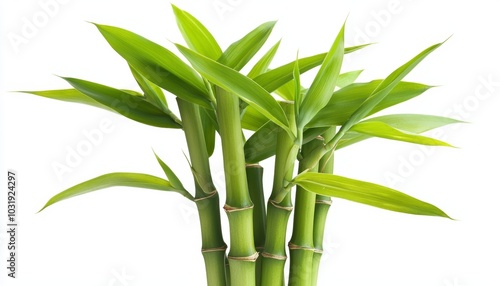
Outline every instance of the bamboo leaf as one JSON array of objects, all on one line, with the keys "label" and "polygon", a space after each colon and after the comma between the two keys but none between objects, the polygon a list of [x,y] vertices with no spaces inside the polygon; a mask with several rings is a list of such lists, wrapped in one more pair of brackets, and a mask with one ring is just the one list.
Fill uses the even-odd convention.
[{"label": "bamboo leaf", "polygon": [[259,85],[250,79],[236,71],[230,68],[203,56],[182,46],[176,45],[180,51],[191,63],[197,71],[210,81],[226,90],[230,91],[238,96],[244,101],[288,132],[291,132],[288,127],[288,121],[283,110],[273,97]]},{"label": "bamboo leaf", "polygon": [[371,136],[383,138],[400,141],[408,142],[417,144],[435,146],[443,146],[454,147],[447,143],[436,139],[416,134],[405,132],[395,128],[385,123],[381,122],[371,121],[373,122],[361,122],[351,127],[350,131],[352,131]]},{"label": "bamboo leaf", "polygon": [[153,151],[156,158],[158,162],[162,168],[169,181],[173,188],[177,189],[178,190],[185,190],[185,189],[182,183],[169,166]]},{"label": "bamboo leaf", "polygon": [[[334,125],[341,125],[345,123],[353,113],[354,113],[382,82],[382,80],[375,80],[367,83],[354,83],[335,92],[330,101],[315,117],[308,125],[308,127],[326,127]],[[397,84],[382,101],[377,104],[367,115],[370,115],[384,109],[400,103],[406,101],[419,95],[431,88],[431,86],[415,83],[402,81]]]},{"label": "bamboo leaf", "polygon": [[194,199],[191,194],[184,190],[179,190],[174,188],[169,181],[153,176],[147,174],[133,173],[109,173],[81,183],[65,190],[54,196],[50,199],[40,211],[55,203],[77,196],[103,189],[112,187],[121,186],[151,189],[155,190],[176,192],[193,201]]},{"label": "bamboo leaf", "polygon": [[210,157],[213,153],[215,149],[216,126],[214,122],[215,114],[210,115],[212,114],[209,113],[214,113],[214,110],[210,110],[202,108],[200,108],[200,116],[203,127],[204,137],[208,155]]},{"label": "bamboo leaf", "polygon": [[137,71],[136,69],[129,65],[131,72],[139,86],[144,93],[145,98],[153,104],[164,111],[168,111],[168,105],[164,94],[162,90],[157,86],[148,80]]},{"label": "bamboo leaf", "polygon": [[294,183],[311,192],[322,195],[327,196],[340,198],[372,206],[388,210],[405,213],[419,215],[436,216],[450,218],[447,214],[435,206],[390,188],[372,183],[357,180],[330,174],[306,172],[299,175],[294,179]]},{"label": "bamboo leaf", "polygon": [[266,41],[271,33],[276,23],[275,20],[271,22],[267,22],[259,26],[250,32],[242,38],[229,46],[219,59],[218,62],[226,66],[238,71],[242,69],[260,49]]},{"label": "bamboo leaf", "polygon": [[245,143],[244,147],[245,157],[246,163],[250,164],[254,164],[272,156],[276,154],[276,145],[278,136],[278,132],[280,129],[277,125],[270,121],[265,124],[250,137]]},{"label": "bamboo leaf", "polygon": [[245,129],[249,130],[256,131],[269,121],[269,119],[263,115],[254,108],[251,106],[247,106],[244,111],[242,118],[242,128]]},{"label": "bamboo leaf", "polygon": [[352,71],[341,74],[338,79],[336,83],[337,87],[342,88],[343,88],[353,83],[359,76],[363,71],[364,70],[354,70],[356,71]]},{"label": "bamboo leaf", "polygon": [[104,105],[90,97],[82,93],[76,89],[61,89],[59,90],[33,91],[21,91],[19,92],[27,93],[43,97],[67,102],[71,102],[83,104],[96,107],[115,112],[115,110],[105,105]]},{"label": "bamboo leaf", "polygon": [[403,78],[425,58],[436,49],[442,45],[442,43],[438,43],[426,49],[390,74],[386,79],[382,81],[378,87],[374,91],[372,95],[370,95],[342,126],[337,134],[330,144],[335,145],[338,141],[351,127],[369,114],[392,90]]},{"label": "bamboo leaf", "polygon": [[98,102],[114,110],[124,116],[136,121],[152,126],[170,128],[181,128],[181,125],[178,123],[171,117],[142,97],[133,95],[122,90],[115,89],[107,86],[75,78],[63,78],[74,87],[74,88]]},{"label": "bamboo leaf", "polygon": [[259,75],[267,71],[279,47],[281,40],[280,40],[267,51],[264,55],[254,66],[251,70],[248,75],[248,77],[253,79],[254,78]]},{"label": "bamboo leaf", "polygon": [[[419,134],[433,129],[456,123],[464,123],[461,121],[445,117],[429,115],[411,114],[395,114],[393,115],[387,115],[373,118],[362,121],[362,122],[381,122],[403,131]],[[348,131],[342,138],[337,146],[337,149],[343,148],[358,142],[371,138],[372,136],[355,132]]]},{"label": "bamboo leaf", "polygon": [[193,16],[187,12],[178,8],[172,4],[172,8],[176,17],[178,27],[182,34],[187,44],[191,49],[196,51],[201,54],[211,59],[216,60],[222,55],[222,51],[219,45],[213,36],[204,25]]},{"label": "bamboo leaf", "polygon": [[329,101],[334,91],[343,61],[344,51],[344,32],[345,24],[344,24],[337,36],[330,50],[326,56],[317,74],[302,103],[300,103],[300,112],[298,115],[297,123],[299,131],[303,129],[306,125]]},{"label": "bamboo leaf", "polygon": [[[295,60],[289,63],[274,69],[268,71],[254,78],[255,83],[256,82],[269,92],[273,92],[278,88],[293,79],[293,71],[295,64]],[[319,54],[299,59],[299,69],[301,74],[318,66],[322,64],[327,54],[325,53]],[[363,45],[345,48],[344,54],[348,54],[361,49],[370,45],[371,44]]]},{"label": "bamboo leaf", "polygon": [[155,84],[168,91],[187,101],[204,106],[206,108],[211,108],[211,103],[203,82],[197,73],[173,53],[163,47],[136,34],[121,28],[103,25],[95,24],[98,29],[113,49],[119,54],[132,66],[147,79]]}]

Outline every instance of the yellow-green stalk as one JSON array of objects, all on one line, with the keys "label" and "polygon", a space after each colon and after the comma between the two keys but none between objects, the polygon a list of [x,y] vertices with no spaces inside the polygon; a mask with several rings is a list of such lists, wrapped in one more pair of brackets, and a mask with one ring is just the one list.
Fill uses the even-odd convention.
[{"label": "yellow-green stalk", "polygon": [[[290,266],[289,285],[298,286],[311,286],[312,277],[312,267],[314,251],[314,243],[313,236],[316,194],[307,191],[300,187],[297,187],[296,192],[295,207],[292,236],[289,243],[290,257]],[[324,141],[322,138],[317,138],[302,146],[301,154],[306,159],[310,152],[318,146],[322,145]],[[318,172],[317,166],[308,170],[301,160],[299,164],[299,173],[306,171],[313,172]]]},{"label": "yellow-green stalk", "polygon": [[209,164],[209,158],[204,138],[203,129],[198,106],[178,98],[177,100],[180,114],[182,119],[185,124],[183,127],[188,147],[192,168],[199,178],[195,180],[195,200],[197,207],[200,221],[202,240],[202,253],[204,258],[207,278],[207,285],[212,286],[226,285],[225,276],[225,255],[227,247],[222,236],[219,200],[219,196],[213,184]]},{"label": "yellow-green stalk", "polygon": [[[299,148],[294,141],[285,131],[279,131],[278,135],[275,162],[274,178],[272,192],[271,196],[268,202],[267,222],[266,223],[267,233],[264,251],[262,254],[262,270],[261,285],[270,286],[281,286],[285,284],[284,275],[284,270],[286,259],[286,233],[288,221],[292,208],[291,194],[287,194],[280,203],[275,200],[276,195],[282,190],[287,183],[292,180],[293,175],[294,165]],[[281,103],[289,121],[295,123],[293,102]]]},{"label": "yellow-green stalk", "polygon": [[220,88],[216,88],[216,97],[217,105],[216,112],[218,121],[223,153],[223,162],[225,175],[226,189],[226,202],[224,208],[228,216],[230,231],[230,248],[228,256],[230,272],[230,277],[231,285],[244,286],[255,286],[255,264],[258,254],[255,249],[253,229],[253,205],[249,194],[246,175],[246,167],[244,153],[244,144],[241,126],[240,115],[239,98],[235,95]]}]

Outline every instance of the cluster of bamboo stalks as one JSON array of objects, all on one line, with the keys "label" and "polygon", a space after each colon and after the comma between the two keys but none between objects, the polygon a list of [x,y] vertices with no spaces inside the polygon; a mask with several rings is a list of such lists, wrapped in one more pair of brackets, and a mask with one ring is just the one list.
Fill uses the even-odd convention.
[{"label": "cluster of bamboo stalks", "polygon": [[[390,188],[333,174],[334,151],[373,137],[437,146],[450,146],[444,142],[419,134],[458,121],[438,116],[414,114],[397,114],[373,117],[374,113],[422,94],[429,86],[402,80],[412,69],[442,43],[431,46],[398,68],[384,79],[354,83],[361,71],[341,72],[344,54],[359,51],[366,46],[344,47],[344,27],[342,27],[328,52],[295,60],[276,68],[269,68],[281,42],[274,45],[258,59],[246,75],[240,72],[265,44],[274,26],[274,22],[263,23],[223,51],[211,33],[192,15],[173,6],[174,14],[187,46],[175,45],[188,62],[182,60],[169,50],[134,33],[117,27],[94,24],[112,48],[128,63],[141,91],[122,90],[75,78],[63,78],[71,85],[71,89],[29,92],[43,97],[86,104],[116,112],[133,120],[156,127],[183,129],[187,144],[190,164],[195,184],[194,195],[187,190],[169,166],[157,156],[158,162],[168,179],[137,173],[109,173],[76,185],[52,197],[44,207],[74,196],[113,186],[126,186],[177,192],[195,203],[198,209],[202,238],[202,253],[205,260],[207,284],[211,286],[231,285],[236,286],[285,285],[285,262],[290,256],[289,285],[317,285],[325,225],[332,196],[389,210],[411,214],[449,217],[437,207]],[[230,227],[228,252],[221,228],[219,193],[212,180],[209,159],[214,152],[216,135],[220,136],[225,176],[225,211]],[[265,198],[262,178],[264,171],[259,162],[274,156],[273,182],[270,197]],[[300,79],[302,73],[320,66],[309,88],[302,86]],[[164,91],[176,97],[178,116],[170,109]],[[286,244],[287,225],[293,210],[293,226],[291,240]],[[251,137],[245,138],[243,129],[253,131]]]}]

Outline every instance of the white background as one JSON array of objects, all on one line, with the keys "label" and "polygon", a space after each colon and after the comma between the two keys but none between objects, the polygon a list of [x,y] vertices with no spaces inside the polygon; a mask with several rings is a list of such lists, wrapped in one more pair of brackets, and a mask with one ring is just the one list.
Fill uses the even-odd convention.
[{"label": "white background", "polygon": [[[500,159],[498,130],[500,82],[500,53],[498,5],[496,1],[394,1],[388,0],[362,1],[192,0],[173,2],[201,19],[224,48],[263,21],[279,20],[266,48],[283,38],[274,66],[293,60],[298,49],[301,56],[311,55],[328,49],[347,16],[346,38],[347,46],[373,41],[377,44],[349,56],[344,63],[343,70],[365,69],[359,81],[382,78],[426,47],[453,36],[409,75],[407,79],[437,86],[418,98],[387,111],[393,113],[422,113],[448,116],[471,122],[430,134],[460,148],[423,148],[415,145],[372,139],[336,153],[336,173],[390,186],[441,207],[457,221],[399,214],[335,199],[329,215],[320,285],[358,286],[362,285],[409,286],[498,286],[500,261],[498,166]],[[104,173],[119,171],[140,172],[163,176],[155,160],[151,148],[169,163],[188,186],[192,186],[187,164],[182,154],[186,149],[181,132],[145,126],[111,113],[86,106],[55,101],[10,91],[67,88],[68,84],[54,75],[77,77],[121,88],[137,89],[125,63],[107,44],[89,21],[117,26],[131,30],[174,50],[172,42],[182,42],[168,0],[126,1],[84,1],[68,0],[57,2],[48,15],[41,5],[52,1],[1,1],[1,85],[1,174],[11,168],[19,173],[19,279],[7,279],[5,272],[5,194],[2,194],[0,284],[5,285],[205,285],[197,216],[193,205],[178,195],[147,190],[115,188],[86,195],[57,204],[40,213],[36,213],[51,196],[77,183]],[[56,164],[66,164],[66,156],[87,140],[83,132],[99,129],[103,120],[112,125],[97,144],[65,173],[58,176],[52,167]],[[224,200],[220,161],[213,160],[213,173]],[[5,175],[1,176],[2,193],[6,193]],[[266,173],[266,187],[269,192],[271,175]],[[27,22],[36,24],[35,30],[27,31]],[[270,173],[272,161],[262,163]]]}]

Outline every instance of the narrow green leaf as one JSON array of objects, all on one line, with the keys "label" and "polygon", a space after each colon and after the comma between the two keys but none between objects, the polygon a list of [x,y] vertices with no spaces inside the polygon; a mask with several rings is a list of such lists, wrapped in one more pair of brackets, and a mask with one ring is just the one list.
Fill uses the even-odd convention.
[{"label": "narrow green leaf", "polygon": [[425,58],[436,49],[442,45],[442,43],[438,43],[426,49],[390,74],[374,91],[372,95],[370,95],[342,126],[335,137],[335,138],[328,143],[335,146],[338,141],[351,127],[369,114],[393,89],[403,78]]},{"label": "narrow green leaf", "polygon": [[141,74],[150,81],[168,91],[187,101],[201,105],[207,108],[211,108],[211,103],[206,91],[203,81],[195,71],[174,54],[165,48],[134,33],[120,28],[110,26],[95,24],[98,29],[113,49]]},{"label": "narrow green leaf", "polygon": [[405,132],[395,128],[385,123],[381,122],[371,121],[373,122],[361,122],[351,127],[349,131],[352,131],[371,136],[394,140],[407,142],[424,145],[439,146],[443,146],[454,147],[447,143],[436,139],[412,133]]},{"label": "narrow green leaf", "polygon": [[244,111],[242,118],[242,128],[248,130],[256,131],[269,121],[269,119],[263,115],[261,113],[251,106],[247,106]]},{"label": "narrow green leaf", "polygon": [[219,45],[213,36],[203,24],[193,16],[187,12],[178,8],[172,4],[172,8],[176,17],[178,27],[182,34],[188,46],[192,49],[205,56],[214,60],[216,60],[222,55],[222,51]]},{"label": "narrow green leaf", "polygon": [[61,89],[59,90],[33,91],[21,91],[19,92],[27,93],[47,98],[68,102],[71,102],[83,104],[100,108],[115,112],[115,110],[107,106],[102,104],[99,102],[88,96],[75,89]]},{"label": "narrow green leaf", "polygon": [[185,190],[185,189],[182,183],[169,166],[153,151],[155,156],[157,160],[164,172],[173,188],[180,190]]},{"label": "narrow green leaf", "polygon": [[280,40],[267,51],[264,55],[254,66],[251,70],[248,75],[248,77],[253,79],[254,78],[259,75],[267,71],[279,47],[281,40]]},{"label": "narrow green leaf", "polygon": [[247,164],[255,164],[265,159],[275,155],[279,128],[277,125],[270,121],[265,124],[258,130],[246,141],[244,146],[245,158]]},{"label": "narrow green leaf", "polygon": [[[308,125],[308,127],[325,127],[335,125],[343,125],[383,81],[381,80],[375,80],[367,83],[355,83],[345,87],[335,92],[329,102],[315,117]],[[400,103],[406,101],[419,95],[432,87],[418,83],[406,82],[399,82],[382,101],[377,104],[367,115],[370,115],[384,109]]]},{"label": "narrow green leaf", "polygon": [[80,195],[103,189],[117,186],[121,186],[141,188],[165,191],[171,191],[176,192],[193,201],[194,199],[191,194],[184,190],[180,190],[173,187],[169,181],[153,176],[147,174],[131,173],[109,173],[78,184],[52,197],[40,211],[55,203]]},{"label": "narrow green leaf", "polygon": [[163,112],[163,111],[147,101],[142,97],[132,95],[122,90],[115,89],[107,86],[79,79],[71,78],[63,78],[74,87],[74,88],[98,102],[133,120],[149,125],[168,128],[181,128],[180,124],[176,122],[173,118]]},{"label": "narrow green leaf", "polygon": [[[295,64],[295,60],[289,63],[274,69],[268,71],[254,78],[255,82],[256,82],[269,92],[273,92],[278,88],[293,79],[293,71]],[[319,54],[299,59],[299,68],[301,74],[318,66],[322,64],[327,54],[325,53]],[[361,49],[369,45],[370,44],[351,47],[347,47],[344,51],[344,55]]]},{"label": "narrow green leaf", "polygon": [[200,116],[203,127],[203,129],[207,151],[209,158],[213,153],[215,149],[216,126],[215,126],[214,122],[215,114],[211,115],[210,113],[214,113],[214,110],[210,110],[202,108],[200,108]]},{"label": "narrow green leaf", "polygon": [[230,91],[238,96],[244,101],[288,132],[291,132],[288,127],[288,121],[283,110],[273,97],[259,85],[247,77],[230,68],[203,56],[180,45],[177,46],[179,50],[191,63],[197,71],[210,81],[226,90]]},{"label": "narrow green leaf", "polygon": [[136,69],[129,65],[131,72],[139,86],[144,93],[145,98],[153,104],[159,108],[165,111],[169,110],[167,102],[164,94],[162,90],[157,86],[148,80],[137,71]]},{"label": "narrow green leaf", "polygon": [[306,125],[329,101],[333,94],[343,61],[344,51],[344,32],[345,24],[344,24],[338,34],[330,50],[326,56],[316,76],[303,101],[300,105],[300,112],[298,115],[297,123],[299,131],[303,129]]},{"label": "narrow green leaf", "polygon": [[342,88],[343,88],[353,83],[359,76],[363,71],[364,70],[354,70],[356,71],[347,72],[340,75],[336,83],[337,87]]},{"label": "narrow green leaf", "polygon": [[447,214],[435,206],[417,199],[408,195],[390,188],[372,183],[357,180],[330,174],[306,172],[299,175],[294,179],[294,183],[311,192],[322,195],[327,196],[340,198],[372,206],[388,210],[405,213],[419,215],[436,216],[450,218]]},{"label": "narrow green leaf", "polygon": [[[450,118],[430,115],[412,114],[394,114],[392,115],[387,115],[368,119],[361,122],[361,123],[368,122],[380,122],[403,131],[418,134],[437,128],[456,123],[464,123],[461,121]],[[358,142],[371,138],[372,136],[355,132],[348,131],[342,138],[337,146],[337,149],[343,148]]]},{"label": "narrow green leaf", "polygon": [[266,41],[271,33],[276,23],[275,21],[270,21],[272,22],[267,22],[259,26],[250,32],[242,38],[229,46],[219,59],[218,62],[226,66],[238,71],[242,69],[260,49]]}]

